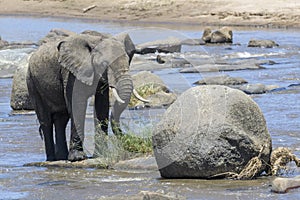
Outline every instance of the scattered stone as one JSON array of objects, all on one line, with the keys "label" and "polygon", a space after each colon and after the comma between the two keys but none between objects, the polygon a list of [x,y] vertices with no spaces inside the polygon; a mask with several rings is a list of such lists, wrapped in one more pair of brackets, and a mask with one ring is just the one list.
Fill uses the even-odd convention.
[{"label": "scattered stone", "polygon": [[192,67],[180,69],[180,73],[194,73],[209,72],[228,71],[245,70],[251,70],[264,69],[266,68],[259,65],[251,64],[238,65],[234,64],[204,64],[204,65]]},{"label": "scattered stone", "polygon": [[281,87],[277,86],[278,85],[266,85],[259,83],[256,84],[249,84],[236,87],[234,88],[241,90],[247,94],[261,94],[274,91],[275,90]]},{"label": "scattered stone", "polygon": [[269,48],[278,47],[279,45],[275,42],[271,40],[250,40],[248,44],[248,47],[260,47]]},{"label": "scattered stone", "polygon": [[273,180],[272,183],[272,187],[271,191],[277,193],[287,193],[288,191],[292,189],[299,188],[300,186],[300,176],[297,176],[293,178],[282,178],[278,177]]},{"label": "scattered stone", "polygon": [[31,102],[28,91],[26,82],[26,78],[28,67],[28,63],[27,65],[21,66],[17,69],[14,75],[13,79],[11,96],[10,103],[11,108],[14,110],[34,110],[34,108]]},{"label": "scattered stone", "polygon": [[210,28],[206,28],[203,33],[202,38],[203,41],[207,43],[215,43],[213,44],[220,43],[232,43],[233,39],[233,33],[231,29],[227,27],[222,27],[221,29],[214,31],[213,32]]},{"label": "scattered stone", "polygon": [[240,173],[251,159],[261,154],[260,158],[263,160],[261,170],[256,173],[254,177],[258,176],[262,171],[266,171],[270,162],[271,144],[271,138],[267,128],[265,119],[258,105],[247,95],[241,91],[224,86],[200,86],[194,87],[186,91],[168,108],[160,122],[156,126],[153,133],[153,143],[154,153],[161,176],[167,178],[210,178],[218,174],[229,172]]},{"label": "scattered stone", "polygon": [[159,40],[151,42],[143,43],[145,44],[140,44],[136,46],[136,53],[141,54],[146,54],[158,52],[169,53],[180,52],[181,50],[181,41],[177,38],[171,37],[165,40]]},{"label": "scattered stone", "polygon": [[200,85],[239,85],[243,84],[248,83],[245,79],[238,77],[231,77],[228,75],[223,75],[219,76],[209,77],[203,78],[203,79],[196,82],[193,84]]}]

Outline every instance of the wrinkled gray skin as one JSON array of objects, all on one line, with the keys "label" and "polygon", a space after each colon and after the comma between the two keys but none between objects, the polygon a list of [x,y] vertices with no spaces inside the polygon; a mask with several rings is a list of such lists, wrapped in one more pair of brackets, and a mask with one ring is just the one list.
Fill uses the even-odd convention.
[{"label": "wrinkled gray skin", "polygon": [[[115,102],[112,108],[111,118],[114,134],[122,134],[119,125],[119,119],[121,114],[128,105],[133,88],[131,76],[128,74],[129,66],[129,59],[123,44],[110,37],[104,36],[95,36],[83,34],[68,37],[59,42],[48,43],[41,46],[30,58],[27,79],[28,90],[34,106],[40,125],[40,131],[44,137],[47,161],[62,160],[78,161],[86,158],[83,148],[84,136],[84,123],[88,97],[95,94],[95,115],[103,131],[107,134],[109,111],[109,87],[115,87],[120,97],[125,103]],[[71,138],[68,152],[66,140],[66,134],[65,129],[70,118],[71,120]],[[55,140],[54,142],[53,127],[55,128]],[[99,145],[95,144],[95,152]]]}]

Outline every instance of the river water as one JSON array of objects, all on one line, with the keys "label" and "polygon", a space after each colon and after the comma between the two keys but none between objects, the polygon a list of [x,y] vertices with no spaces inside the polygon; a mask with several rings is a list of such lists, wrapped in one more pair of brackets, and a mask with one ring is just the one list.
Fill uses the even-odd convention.
[{"label": "river water", "polygon": [[[34,113],[16,114],[10,109],[10,97],[12,82],[12,78],[0,79],[0,199],[96,199],[116,195],[128,195],[135,194],[142,190],[172,192],[182,195],[190,199],[300,199],[300,190],[296,189],[286,194],[275,194],[271,192],[270,183],[273,177],[263,177],[256,180],[246,181],[218,180],[188,180],[182,179],[176,180],[161,179],[158,171],[135,171],[84,169],[69,169],[34,167],[23,167],[25,163],[45,161],[43,142],[38,133],[38,122]],[[300,30],[290,30],[236,29],[234,33],[234,43],[239,45],[222,46],[183,47],[183,51],[202,51],[211,58],[249,59],[253,58],[259,60],[269,59],[277,63],[260,70],[247,70],[227,72],[192,74],[179,74],[177,69],[168,69],[153,71],[162,78],[171,89],[179,93],[193,86],[192,83],[204,77],[221,74],[226,74],[242,77],[250,83],[274,84],[283,87],[300,83]],[[0,34],[2,39],[10,41],[32,41],[36,42],[48,33],[52,28],[62,28],[78,32],[86,30],[95,30],[115,34],[125,31],[129,33],[136,44],[172,36],[183,38],[200,38],[204,27],[188,26],[181,26],[177,24],[132,24],[110,23],[97,21],[54,18],[45,18],[9,17],[1,16],[0,21]],[[292,148],[295,154],[300,158],[300,87],[292,87],[282,91],[252,96],[264,113],[272,140],[274,148],[281,146]],[[154,126],[165,109],[151,110],[126,110],[121,119],[137,130],[144,126]],[[271,39],[279,43],[280,47],[269,49],[247,48],[247,43],[251,38],[262,39]],[[0,53],[1,63],[13,62],[16,60],[11,58],[11,53],[20,58],[24,54],[17,51],[8,52],[3,49]],[[291,171],[289,176],[300,175],[299,170]],[[92,138],[92,128],[86,136]],[[89,145],[85,144],[87,150],[90,154]],[[91,119],[86,123],[91,123]]]}]

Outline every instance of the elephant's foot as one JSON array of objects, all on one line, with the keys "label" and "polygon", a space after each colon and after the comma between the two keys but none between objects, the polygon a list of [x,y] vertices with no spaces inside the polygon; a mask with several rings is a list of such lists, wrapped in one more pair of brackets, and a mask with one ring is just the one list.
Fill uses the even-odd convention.
[{"label": "elephant's foot", "polygon": [[48,156],[50,157],[47,157],[46,161],[56,161],[57,160],[56,157],[52,156]]},{"label": "elephant's foot", "polygon": [[72,162],[79,161],[87,159],[87,155],[82,151],[76,150],[70,150],[68,157],[68,160]]}]

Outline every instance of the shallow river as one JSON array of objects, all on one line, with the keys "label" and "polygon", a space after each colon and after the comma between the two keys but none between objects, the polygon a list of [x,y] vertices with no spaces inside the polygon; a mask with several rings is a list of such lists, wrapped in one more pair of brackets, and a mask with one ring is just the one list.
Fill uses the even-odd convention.
[{"label": "shallow river", "polygon": [[[173,192],[191,199],[300,199],[300,190],[295,189],[286,194],[277,194],[271,193],[270,181],[273,177],[265,177],[250,181],[212,180],[175,180],[161,179],[158,171],[128,171],[85,169],[67,169],[32,167],[23,167],[26,163],[42,161],[45,159],[43,143],[38,133],[38,122],[34,114],[14,114],[10,108],[10,98],[12,79],[0,79],[0,199],[93,199],[120,194],[135,194],[143,190]],[[183,47],[183,51],[203,51],[211,58],[223,57],[245,59],[254,58],[259,60],[268,59],[277,63],[261,70],[225,72],[228,74],[245,78],[250,83],[276,84],[283,88],[293,84],[300,83],[300,30],[268,30],[258,29],[244,30],[234,30],[234,43],[240,45],[226,46]],[[185,38],[200,38],[204,27],[184,26],[169,24],[130,24],[108,23],[96,21],[64,19],[57,18],[53,19],[45,18],[40,19],[8,17],[1,16],[0,21],[0,35],[4,40],[13,41],[37,41],[44,36],[53,28],[62,28],[78,32],[89,29],[114,34],[125,31],[129,32],[135,43],[139,43],[164,38],[170,36]],[[295,87],[279,92],[252,96],[262,110],[265,116],[274,147],[284,146],[292,148],[295,154],[300,158],[300,87]],[[173,90],[179,93],[193,86],[192,83],[204,77],[223,73],[179,74],[177,69],[167,69],[155,71],[166,83]],[[153,126],[159,119],[164,109],[154,110],[127,110],[121,119],[137,130],[144,126]],[[248,41],[253,38],[262,39],[272,39],[281,45],[277,48],[269,49],[246,48]],[[92,136],[92,128],[87,135],[87,143],[85,147],[88,153],[92,153],[89,147]],[[300,175],[296,169],[290,176]],[[0,55],[8,52],[0,51]]]}]

